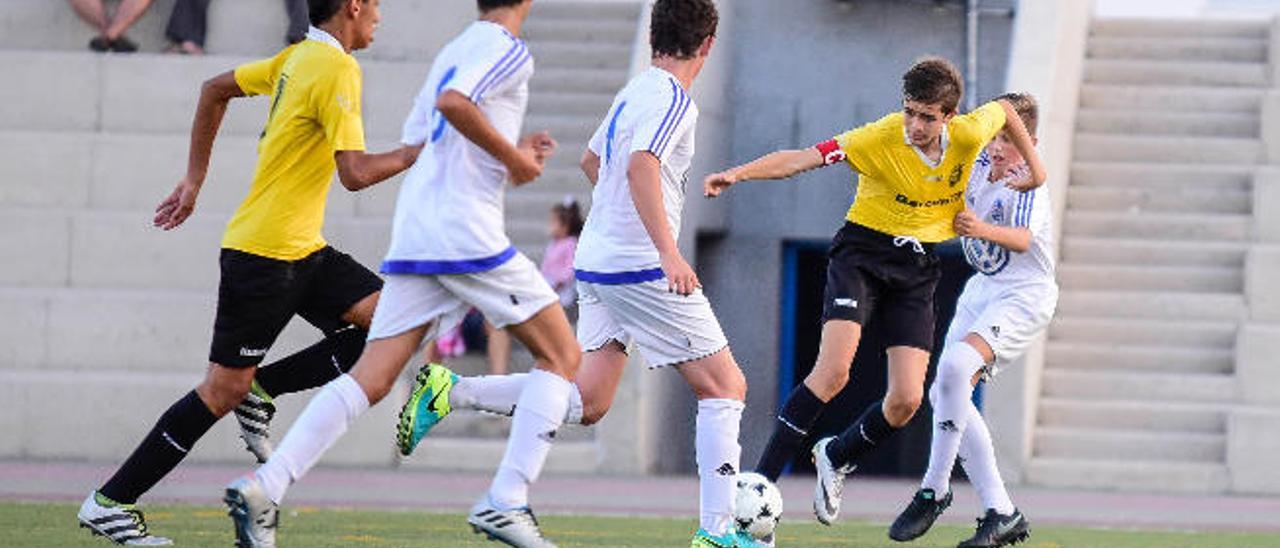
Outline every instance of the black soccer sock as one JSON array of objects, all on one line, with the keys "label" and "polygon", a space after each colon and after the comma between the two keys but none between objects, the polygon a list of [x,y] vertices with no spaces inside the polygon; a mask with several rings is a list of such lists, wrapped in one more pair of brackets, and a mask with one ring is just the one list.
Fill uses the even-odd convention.
[{"label": "black soccer sock", "polygon": [[816,422],[826,404],[821,400],[802,382],[792,392],[778,416],[775,428],[767,445],[756,466],[756,471],[771,481],[776,481],[786,466],[794,457],[812,427]]},{"label": "black soccer sock", "polygon": [[827,455],[837,468],[851,463],[856,464],[864,455],[872,450],[879,444],[890,437],[900,429],[889,424],[884,416],[882,408],[882,401],[876,401],[869,406],[854,424],[840,434],[827,447]]},{"label": "black soccer sock", "polygon": [[273,397],[322,386],[351,369],[363,351],[368,332],[353,326],[332,333],[320,342],[271,364],[258,368],[255,379],[261,388]]},{"label": "black soccer sock", "polygon": [[133,504],[179,464],[202,436],[219,420],[193,390],[170,407],[159,419],[154,427],[120,468],[99,490],[102,495],[118,503]]}]

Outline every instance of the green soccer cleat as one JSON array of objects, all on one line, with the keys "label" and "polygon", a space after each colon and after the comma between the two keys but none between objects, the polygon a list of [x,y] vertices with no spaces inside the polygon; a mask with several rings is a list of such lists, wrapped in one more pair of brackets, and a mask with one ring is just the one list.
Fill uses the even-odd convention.
[{"label": "green soccer cleat", "polygon": [[459,377],[449,369],[439,364],[426,364],[416,376],[415,385],[410,397],[401,410],[397,427],[397,445],[402,455],[409,456],[431,429],[451,412],[449,394]]},{"label": "green soccer cleat", "polygon": [[704,529],[699,529],[695,534],[691,542],[691,548],[755,548],[772,546],[756,540],[748,533],[739,529],[720,536],[713,536]]}]

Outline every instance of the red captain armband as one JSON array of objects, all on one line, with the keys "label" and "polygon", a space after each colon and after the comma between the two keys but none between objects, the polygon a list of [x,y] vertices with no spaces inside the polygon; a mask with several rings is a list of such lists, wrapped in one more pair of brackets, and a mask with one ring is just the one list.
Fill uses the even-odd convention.
[{"label": "red captain armband", "polygon": [[831,165],[842,162],[846,160],[846,155],[835,139],[833,139],[816,144],[815,147],[823,157],[823,166]]}]

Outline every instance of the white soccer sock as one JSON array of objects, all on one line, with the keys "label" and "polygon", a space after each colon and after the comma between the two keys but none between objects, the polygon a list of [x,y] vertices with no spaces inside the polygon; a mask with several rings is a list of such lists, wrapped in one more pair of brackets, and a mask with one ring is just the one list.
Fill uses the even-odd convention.
[{"label": "white soccer sock", "polygon": [[[455,409],[473,409],[508,416],[512,416],[528,377],[526,373],[469,377],[461,377],[454,385],[449,397],[451,407]],[[570,400],[564,423],[569,424],[581,424],[583,411],[582,397],[576,385],[573,385],[570,395]]]},{"label": "white soccer sock", "polygon": [[968,408],[972,406],[972,376],[984,365],[984,360],[977,350],[967,343],[959,341],[947,345],[939,359],[937,375],[929,394],[933,409],[933,430],[929,465],[921,484],[921,489],[932,489],[940,497],[950,490],[950,478],[966,427],[969,416]]},{"label": "white soccer sock", "polygon": [[722,535],[733,531],[736,490],[736,477],[739,467],[741,449],[738,438],[741,418],[744,407],[744,402],[730,399],[705,399],[699,401],[696,419],[695,442],[696,457],[700,482],[700,527],[713,535]]},{"label": "white soccer sock", "polygon": [[970,402],[968,426],[962,440],[959,453],[965,470],[971,482],[977,491],[984,507],[994,509],[1002,515],[1010,515],[1015,509],[998,470],[991,436],[984,419],[978,409]]},{"label": "white soccer sock", "polygon": [[535,368],[528,376],[516,407],[506,451],[489,490],[489,498],[500,510],[528,506],[528,488],[538,477],[549,451],[557,429],[562,423],[566,415],[574,385],[559,375]]},{"label": "white soccer sock", "polygon": [[282,500],[290,484],[300,479],[345,432],[351,423],[369,408],[369,402],[363,389],[351,376],[344,374],[327,384],[311,401],[295,422],[267,462],[258,468],[255,473],[270,499],[279,504]]}]

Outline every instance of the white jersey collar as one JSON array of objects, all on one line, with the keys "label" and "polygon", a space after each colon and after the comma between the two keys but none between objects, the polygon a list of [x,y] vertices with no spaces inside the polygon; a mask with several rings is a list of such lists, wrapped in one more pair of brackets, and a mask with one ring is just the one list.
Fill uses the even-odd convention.
[{"label": "white jersey collar", "polygon": [[343,45],[336,38],[326,31],[314,26],[310,26],[305,37],[308,39],[327,44],[334,47],[343,53],[347,53]]}]

